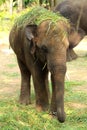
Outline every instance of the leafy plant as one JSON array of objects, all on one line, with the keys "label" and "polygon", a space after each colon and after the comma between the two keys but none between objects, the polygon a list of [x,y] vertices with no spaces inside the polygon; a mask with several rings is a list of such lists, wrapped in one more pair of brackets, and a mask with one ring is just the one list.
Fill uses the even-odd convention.
[{"label": "leafy plant", "polygon": [[1,6],[4,2],[5,3],[6,0],[0,0],[0,4]]}]

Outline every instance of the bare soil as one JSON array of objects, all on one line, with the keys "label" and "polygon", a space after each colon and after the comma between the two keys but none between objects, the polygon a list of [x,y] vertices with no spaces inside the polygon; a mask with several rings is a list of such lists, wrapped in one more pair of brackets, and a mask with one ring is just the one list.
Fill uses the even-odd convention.
[{"label": "bare soil", "polygon": [[74,48],[76,49],[74,49],[76,53],[78,56],[78,58],[77,59],[72,61],[68,63],[67,64],[67,74],[69,78],[69,80],[75,80],[82,81],[80,80],[87,81],[87,35],[79,44],[79,45]]},{"label": "bare soil", "polygon": [[17,62],[16,59],[16,57],[11,49],[9,49],[9,45],[7,44],[0,44],[0,99],[6,98],[7,97],[11,97],[15,96],[16,92],[18,92],[20,87],[20,72],[16,62]]}]

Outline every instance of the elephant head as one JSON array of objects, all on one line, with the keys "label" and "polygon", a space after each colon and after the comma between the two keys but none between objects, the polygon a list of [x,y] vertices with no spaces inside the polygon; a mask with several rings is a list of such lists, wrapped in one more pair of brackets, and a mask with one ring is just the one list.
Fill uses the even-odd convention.
[{"label": "elephant head", "polygon": [[[52,113],[55,112],[57,112],[57,117],[60,122],[64,122],[65,120],[64,103],[64,82],[66,70],[66,57],[67,49],[68,49],[70,45],[69,44],[69,40],[73,40],[75,44],[75,39],[77,44],[77,36],[78,38],[79,36],[78,41],[79,42],[81,37],[80,37],[79,33],[75,32],[73,32],[69,33],[70,27],[63,22],[61,21],[57,23],[54,23],[49,20],[45,20],[47,21],[43,21],[40,25],[27,25],[25,28],[25,34],[28,46],[29,46],[31,55],[34,55],[37,51],[37,49],[40,50],[41,54],[38,55],[38,57],[41,61],[46,63],[47,65],[48,70],[51,72],[52,90],[51,108]],[[72,35],[76,36],[76,38],[73,39],[71,36]],[[43,57],[42,59],[41,53],[44,57],[45,55],[45,61]]]}]

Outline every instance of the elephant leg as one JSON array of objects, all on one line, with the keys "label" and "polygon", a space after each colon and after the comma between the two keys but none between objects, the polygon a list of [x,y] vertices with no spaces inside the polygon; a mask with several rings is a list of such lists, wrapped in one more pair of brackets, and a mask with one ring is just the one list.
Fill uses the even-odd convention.
[{"label": "elephant leg", "polygon": [[36,71],[33,76],[34,88],[35,88],[36,100],[36,106],[39,111],[44,110],[46,110],[48,108],[49,102],[48,89],[47,90],[48,86],[48,81],[47,83],[48,79],[48,75],[47,77],[48,72],[42,71],[43,70],[36,72],[38,71]]},{"label": "elephant leg", "polygon": [[76,59],[78,57],[74,50],[72,49],[68,49],[67,52],[67,61],[71,61]]},{"label": "elephant leg", "polygon": [[30,72],[27,68],[25,64],[19,59],[16,60],[18,60],[18,64],[20,69],[21,75],[21,89],[19,102],[22,104],[27,105],[31,103],[30,94],[30,88],[31,90],[30,81],[31,73]]}]

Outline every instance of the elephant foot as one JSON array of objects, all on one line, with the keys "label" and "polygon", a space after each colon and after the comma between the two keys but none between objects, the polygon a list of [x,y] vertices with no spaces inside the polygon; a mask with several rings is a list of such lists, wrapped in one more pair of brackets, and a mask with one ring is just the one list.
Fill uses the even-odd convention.
[{"label": "elephant foot", "polygon": [[37,111],[47,111],[49,108],[49,104],[44,104],[46,105],[40,104],[36,104],[36,107]]},{"label": "elephant foot", "polygon": [[50,112],[49,114],[54,118],[58,119],[60,123],[63,123],[65,120],[66,116],[65,112],[63,113],[57,113],[56,111],[54,112]]},{"label": "elephant foot", "polygon": [[24,95],[23,97],[20,97],[19,102],[20,104],[27,105],[31,104],[31,99],[30,101],[29,97],[25,97],[24,99]]},{"label": "elephant foot", "polygon": [[36,109],[39,111],[47,111],[49,108],[49,101],[45,100],[38,100],[37,98],[36,103]]},{"label": "elephant foot", "polygon": [[61,112],[57,112],[57,118],[61,124],[62,123],[65,122],[66,115],[65,112],[59,113]]}]

